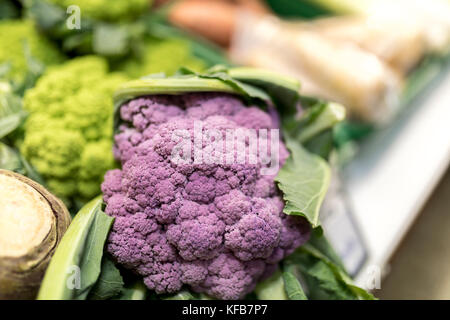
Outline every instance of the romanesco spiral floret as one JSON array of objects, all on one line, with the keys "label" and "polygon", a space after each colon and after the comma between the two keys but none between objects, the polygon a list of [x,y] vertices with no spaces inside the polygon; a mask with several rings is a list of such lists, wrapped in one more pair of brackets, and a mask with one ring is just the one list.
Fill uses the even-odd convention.
[{"label": "romanesco spiral floret", "polygon": [[28,69],[26,53],[28,49],[30,56],[45,65],[55,64],[61,62],[63,58],[54,45],[38,33],[32,21],[26,20],[4,20],[0,22],[0,37],[1,41],[0,54],[0,65],[10,63],[10,68],[7,77],[14,81],[21,82],[24,78]]},{"label": "romanesco spiral floret", "polygon": [[100,192],[100,185],[104,173],[114,165],[112,153],[112,112],[113,108],[112,93],[116,86],[127,79],[123,75],[108,73],[107,62],[99,57],[89,56],[75,59],[62,65],[50,68],[38,81],[35,87],[27,91],[24,100],[24,107],[30,114],[24,126],[24,138],[21,148],[24,155],[46,180],[50,189],[60,197],[88,199]]},{"label": "romanesco spiral floret", "polygon": [[48,1],[61,7],[66,8],[71,5],[77,5],[80,9],[82,17],[85,16],[93,19],[110,21],[127,20],[138,16],[147,10],[151,4],[151,0],[74,0],[48,0]]}]

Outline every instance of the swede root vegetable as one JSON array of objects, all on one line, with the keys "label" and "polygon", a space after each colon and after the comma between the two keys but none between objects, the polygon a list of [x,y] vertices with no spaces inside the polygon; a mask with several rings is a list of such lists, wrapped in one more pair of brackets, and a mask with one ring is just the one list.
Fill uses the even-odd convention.
[{"label": "swede root vegetable", "polygon": [[71,220],[69,212],[63,203],[41,185],[19,174],[5,170],[0,170],[0,299],[31,299],[35,297],[48,264],[58,244],[69,225]]}]

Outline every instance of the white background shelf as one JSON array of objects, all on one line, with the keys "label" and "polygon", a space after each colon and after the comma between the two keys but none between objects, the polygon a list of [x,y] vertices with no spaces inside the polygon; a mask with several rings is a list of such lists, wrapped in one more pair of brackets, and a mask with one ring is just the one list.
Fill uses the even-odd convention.
[{"label": "white background shelf", "polygon": [[[450,68],[447,64],[446,70],[403,112],[402,116],[390,126],[374,134],[363,146],[356,158],[344,170],[344,186],[348,193],[348,200],[357,224],[366,243],[368,254],[367,262],[356,278],[357,284],[364,287],[372,280],[367,277],[372,275],[373,267],[384,269],[388,261],[432,192],[434,188],[450,163]],[[449,215],[450,213],[450,194],[449,196]]]}]

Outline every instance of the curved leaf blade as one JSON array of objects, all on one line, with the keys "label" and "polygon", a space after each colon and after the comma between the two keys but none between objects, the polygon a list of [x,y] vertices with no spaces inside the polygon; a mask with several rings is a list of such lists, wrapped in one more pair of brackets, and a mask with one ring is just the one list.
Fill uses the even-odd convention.
[{"label": "curved leaf blade", "polygon": [[282,275],[287,296],[288,296],[289,300],[308,300],[308,299],[301,286],[301,285],[296,277],[290,272],[285,271]]},{"label": "curved leaf blade", "polygon": [[278,188],[282,191],[285,202],[284,213],[291,215],[298,215],[303,216],[310,222],[313,227],[317,227],[320,225],[319,218],[319,211],[329,185],[330,179],[330,169],[326,161],[319,157],[308,152],[299,144],[287,137],[285,137],[287,147],[291,153],[285,164],[280,170],[275,180],[278,182]]}]

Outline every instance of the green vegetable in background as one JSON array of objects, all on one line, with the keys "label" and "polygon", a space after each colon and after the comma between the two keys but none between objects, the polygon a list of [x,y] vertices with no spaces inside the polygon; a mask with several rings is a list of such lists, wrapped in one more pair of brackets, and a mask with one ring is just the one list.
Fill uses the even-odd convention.
[{"label": "green vegetable in background", "polygon": [[44,186],[45,186],[45,182],[41,176],[35,170],[29,163],[18,151],[11,147],[1,142],[0,143],[0,169],[10,170],[20,174],[24,175],[37,182]]},{"label": "green vegetable in background", "polygon": [[[124,1],[120,0],[106,1],[107,0],[95,1],[81,0],[77,1],[59,0],[24,0],[27,15],[31,17],[46,35],[57,42],[63,51],[71,54],[82,55],[94,53],[108,58],[113,66],[124,71],[133,77],[139,77],[150,73],[161,72],[171,74],[184,65],[199,71],[205,68],[204,61],[209,65],[226,62],[223,53],[205,41],[166,24],[165,15],[156,10],[149,11],[151,1],[145,0]],[[70,5],[79,5],[81,15],[80,28],[69,29],[66,24],[70,15],[66,13],[66,8]]]},{"label": "green vegetable in background", "polygon": [[25,118],[27,114],[22,108],[22,100],[13,90],[12,86],[9,82],[3,81],[0,84],[0,139],[5,137],[19,127]]},{"label": "green vegetable in background", "polygon": [[[22,164],[20,160],[19,155],[16,150],[12,149],[12,148],[5,144],[0,142],[0,168],[3,169],[12,171],[17,172],[22,169]],[[23,172],[19,172],[22,173],[23,175]]]},{"label": "green vegetable in background", "polygon": [[24,108],[29,112],[29,116],[24,125],[24,137],[20,147],[22,154],[37,170],[44,178],[49,188],[58,195],[66,199],[87,199],[91,198],[100,192],[100,184],[106,171],[114,166],[114,161],[112,151],[112,113],[113,107],[111,95],[116,86],[127,78],[119,74],[108,73],[106,61],[99,57],[84,57],[74,59],[62,65],[50,69],[40,78],[35,87],[27,91],[24,100]]},{"label": "green vegetable in background", "polygon": [[[24,175],[41,184],[42,185],[46,185],[42,178],[22,155],[16,149],[13,145],[13,141],[20,133],[20,127],[23,123],[28,113],[22,108],[22,99],[14,89],[10,82],[6,81],[1,81],[0,84],[0,169],[6,169]],[[16,88],[22,89],[22,85]]]},{"label": "green vegetable in background", "polygon": [[265,0],[275,13],[283,17],[290,18],[296,18],[300,17],[305,18],[317,18],[317,17],[335,14],[347,14],[364,13],[369,7],[371,0],[360,0],[356,1],[352,0],[298,0],[294,1],[290,0]]},{"label": "green vegetable in background", "polygon": [[65,9],[72,5],[76,5],[80,8],[81,14],[87,17],[104,21],[130,20],[138,16],[150,7],[151,0],[129,0],[125,1],[121,0],[95,0],[97,1],[89,0],[47,0],[47,1]]},{"label": "green vegetable in background", "polygon": [[0,19],[11,19],[16,18],[20,16],[20,8],[18,4],[18,3],[13,0],[2,0],[4,1],[0,1]]},{"label": "green vegetable in background", "polygon": [[8,69],[3,76],[19,84],[24,81],[29,69],[29,59],[27,59],[27,53],[36,60],[45,65],[50,65],[59,63],[63,60],[63,56],[59,53],[55,46],[44,37],[38,33],[33,22],[29,20],[2,20],[0,23],[0,37],[2,44],[0,51],[0,66]]},{"label": "green vegetable in background", "polygon": [[[140,39],[144,31],[143,27],[138,19],[147,12],[150,4],[149,0],[138,0],[124,1],[120,0],[98,1],[81,0],[77,1],[53,0],[24,0],[25,13],[32,18],[44,33],[52,39],[58,42],[63,51],[78,54],[85,54],[94,53],[111,57],[123,56],[130,53],[135,42]],[[68,6],[77,5],[80,10],[67,12]],[[80,23],[68,29],[67,22],[74,23]]]}]

